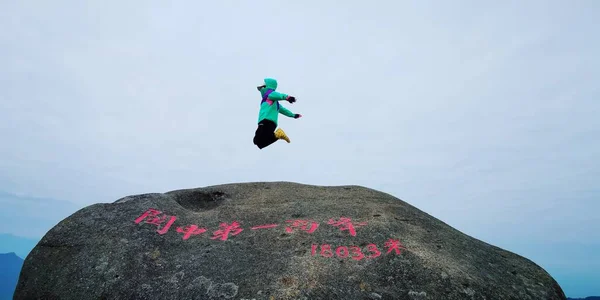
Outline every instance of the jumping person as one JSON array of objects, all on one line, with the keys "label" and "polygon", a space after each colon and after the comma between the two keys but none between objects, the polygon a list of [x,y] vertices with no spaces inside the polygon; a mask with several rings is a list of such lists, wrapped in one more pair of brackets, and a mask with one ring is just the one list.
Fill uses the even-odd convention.
[{"label": "jumping person", "polygon": [[296,102],[295,97],[282,93],[276,91],[277,85],[277,81],[272,78],[266,78],[263,85],[256,87],[261,94],[262,100],[260,104],[260,108],[258,120],[258,124],[253,141],[260,150],[272,144],[281,138],[290,144],[290,139],[281,128],[276,129],[278,125],[278,119],[279,113],[291,118],[297,119],[303,116],[302,115],[293,113],[278,102],[283,101],[288,101],[290,104]]}]

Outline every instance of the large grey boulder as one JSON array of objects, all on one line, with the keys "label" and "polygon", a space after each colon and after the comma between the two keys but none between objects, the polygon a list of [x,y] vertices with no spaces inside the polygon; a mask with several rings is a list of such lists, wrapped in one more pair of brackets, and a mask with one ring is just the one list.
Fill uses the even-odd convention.
[{"label": "large grey boulder", "polygon": [[527,259],[470,237],[399,199],[377,191],[357,186],[325,187],[286,183],[241,183],[177,191],[161,194],[149,194],[126,197],[113,203],[96,204],[78,211],[52,228],[32,251],[24,263],[14,299],[402,299],[567,299],[555,280],[540,267]]}]

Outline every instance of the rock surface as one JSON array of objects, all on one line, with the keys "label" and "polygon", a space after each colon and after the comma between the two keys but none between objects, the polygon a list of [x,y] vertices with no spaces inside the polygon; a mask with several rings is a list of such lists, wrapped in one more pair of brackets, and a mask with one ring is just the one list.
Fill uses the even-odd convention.
[{"label": "rock surface", "polygon": [[550,275],[531,261],[468,236],[408,204],[387,194],[357,186],[326,187],[280,183],[241,183],[126,197],[113,203],[96,204],[82,209],[61,222],[47,233],[25,260],[14,299],[407,299],[413,300],[430,299],[567,299],[560,287]]}]

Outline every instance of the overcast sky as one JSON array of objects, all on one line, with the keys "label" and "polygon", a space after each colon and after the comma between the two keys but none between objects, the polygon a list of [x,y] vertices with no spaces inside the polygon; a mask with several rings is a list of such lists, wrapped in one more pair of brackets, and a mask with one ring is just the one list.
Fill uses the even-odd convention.
[{"label": "overcast sky", "polygon": [[[600,233],[598,229],[600,202],[600,34],[600,2],[590,1],[288,1],[128,2],[112,1],[0,1],[0,191],[13,195],[3,201],[24,220],[36,216],[34,200],[29,208],[17,199],[31,197],[69,201],[79,207],[98,202],[111,202],[126,195],[247,181],[289,181],[321,185],[358,184],[393,194],[469,235],[530,258],[555,276],[568,296],[600,295]],[[252,143],[260,99],[256,88],[266,76],[279,79],[279,91],[298,97],[296,104],[282,104],[305,118],[294,120],[281,115],[280,124],[293,143],[279,142],[260,152]],[[26,235],[17,221],[2,226],[2,232]]]}]

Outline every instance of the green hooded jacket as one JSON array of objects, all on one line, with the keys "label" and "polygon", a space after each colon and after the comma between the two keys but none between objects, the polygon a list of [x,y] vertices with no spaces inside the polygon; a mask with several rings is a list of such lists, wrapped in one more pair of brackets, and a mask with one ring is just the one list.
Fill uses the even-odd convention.
[{"label": "green hooded jacket", "polygon": [[288,96],[287,94],[278,92],[276,91],[277,85],[277,81],[272,78],[264,78],[265,87],[259,89],[262,99],[269,89],[273,91],[268,95],[267,100],[271,100],[269,101],[261,102],[258,119],[258,123],[259,122],[265,119],[273,121],[277,126],[279,113],[292,118],[296,115],[280,104],[278,101],[287,100]]}]

